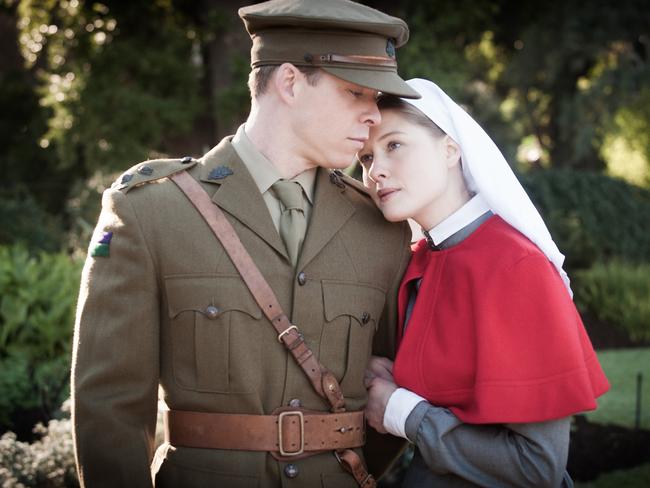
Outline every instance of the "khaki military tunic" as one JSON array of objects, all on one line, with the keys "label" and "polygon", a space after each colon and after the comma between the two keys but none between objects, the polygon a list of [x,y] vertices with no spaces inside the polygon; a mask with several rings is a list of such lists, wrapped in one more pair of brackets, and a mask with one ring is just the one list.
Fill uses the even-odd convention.
[{"label": "khaki military tunic", "polygon": [[343,183],[328,170],[317,170],[314,203],[298,266],[294,269],[255,182],[227,138],[200,160],[185,164],[175,160],[147,162],[130,169],[103,197],[103,207],[82,277],[73,354],[73,419],[77,459],[83,484],[92,487],[150,487],[153,479],[157,487],[355,487],[355,480],[341,468],[331,452],[288,463],[279,462],[265,452],[183,448],[163,444],[153,457],[158,391],[170,409],[226,413],[267,414],[297,398],[305,408],[326,411],[329,406],[313,390],[305,376],[281,344],[216,237],[182,192],[165,175],[187,168],[226,215],[292,321],[298,326],[317,357],[339,379],[349,410],[361,410],[367,401],[362,376],[370,353],[392,356],[396,321],[396,291],[408,259],[409,227],[386,222],[368,197],[351,182]]}]

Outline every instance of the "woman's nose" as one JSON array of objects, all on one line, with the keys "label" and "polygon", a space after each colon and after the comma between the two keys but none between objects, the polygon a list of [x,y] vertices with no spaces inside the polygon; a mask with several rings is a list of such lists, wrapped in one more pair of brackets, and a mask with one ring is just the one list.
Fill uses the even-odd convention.
[{"label": "woman's nose", "polygon": [[369,177],[375,182],[388,176],[388,171],[385,164],[379,159],[375,158],[372,163],[368,171]]}]

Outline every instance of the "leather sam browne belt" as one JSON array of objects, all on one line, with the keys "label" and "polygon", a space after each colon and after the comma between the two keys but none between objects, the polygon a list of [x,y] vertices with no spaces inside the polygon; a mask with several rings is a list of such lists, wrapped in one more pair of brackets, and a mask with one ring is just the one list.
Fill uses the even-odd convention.
[{"label": "leather sam browne belt", "polygon": [[165,412],[165,439],[174,446],[255,451],[268,451],[277,459],[283,461],[299,459],[324,451],[361,447],[365,440],[365,434],[363,412],[328,413],[287,407],[280,409],[273,415],[228,414],[172,410]]},{"label": "leather sam browne belt", "polygon": [[[283,460],[309,456],[327,450],[332,450],[341,466],[348,471],[362,488],[374,488],[376,483],[372,475],[368,473],[359,455],[350,448],[363,446],[364,425],[362,412],[345,412],[345,401],[339,384],[334,375],[321,364],[306,343],[297,326],[291,323],[281,307],[274,293],[242,244],[234,229],[218,206],[214,205],[210,198],[197,181],[184,171],[169,176],[199,212],[222,245],[265,316],[278,334],[278,341],[282,343],[308,378],[315,391],[330,404],[332,413],[314,412],[284,407],[276,410],[272,416],[256,415],[169,411],[167,415],[166,436],[172,445],[195,447],[268,451],[277,459]],[[345,425],[338,425],[342,420]]]}]

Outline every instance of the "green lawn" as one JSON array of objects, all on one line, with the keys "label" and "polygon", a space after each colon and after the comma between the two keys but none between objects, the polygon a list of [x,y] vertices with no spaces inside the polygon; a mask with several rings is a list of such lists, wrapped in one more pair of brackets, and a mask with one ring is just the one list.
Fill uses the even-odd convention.
[{"label": "green lawn", "polygon": [[598,357],[611,385],[611,389],[598,400],[598,409],[587,414],[589,420],[593,422],[618,424],[627,427],[633,427],[635,420],[637,373],[642,373],[643,377],[641,403],[641,428],[650,429],[650,348],[638,348],[630,349],[598,351]]},{"label": "green lawn", "polygon": [[[611,389],[598,400],[598,409],[587,414],[588,419],[593,422],[615,424],[633,428],[635,419],[637,375],[640,371],[643,376],[641,406],[641,428],[650,429],[650,348],[632,349],[598,351],[597,354],[611,385]],[[576,483],[576,488],[633,488],[650,486],[650,464],[645,464],[628,470],[616,471],[602,475],[597,480],[590,482]]]},{"label": "green lawn", "polygon": [[575,488],[638,488],[650,486],[650,464],[645,464],[628,470],[614,471],[600,476],[597,480],[590,482],[575,482]]}]

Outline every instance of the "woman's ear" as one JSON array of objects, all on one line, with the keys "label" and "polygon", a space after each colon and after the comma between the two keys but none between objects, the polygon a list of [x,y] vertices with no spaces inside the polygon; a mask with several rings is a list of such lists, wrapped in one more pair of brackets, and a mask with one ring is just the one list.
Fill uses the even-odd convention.
[{"label": "woman's ear", "polygon": [[461,151],[460,147],[452,138],[447,135],[444,136],[443,144],[444,152],[448,167],[450,168],[457,165],[460,165],[461,155]]},{"label": "woman's ear", "polygon": [[296,94],[296,85],[302,74],[295,66],[289,63],[284,63],[278,67],[278,68],[274,74],[273,81],[274,90],[280,99],[285,103],[292,104]]}]

